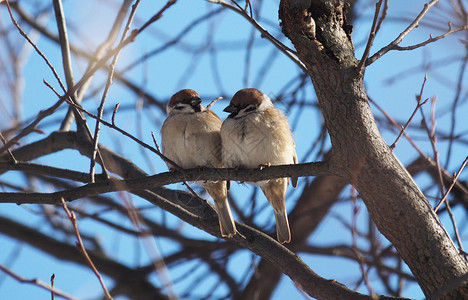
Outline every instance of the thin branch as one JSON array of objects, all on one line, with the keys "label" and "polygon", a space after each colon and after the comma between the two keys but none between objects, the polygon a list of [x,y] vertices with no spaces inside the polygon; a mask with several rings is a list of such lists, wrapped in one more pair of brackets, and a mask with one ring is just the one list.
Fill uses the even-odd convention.
[{"label": "thin branch", "polygon": [[142,216],[139,212],[134,206],[128,194],[123,194],[122,196],[124,203],[126,207],[127,214],[135,230],[139,233],[139,237],[142,241],[146,249],[151,260],[155,270],[158,275],[164,289],[167,293],[170,300],[176,300],[178,299],[174,290],[174,285],[170,278],[168,269],[166,264],[157,244],[155,242],[154,238],[151,233],[144,229],[144,220]]},{"label": "thin branch", "polygon": [[[94,119],[100,121],[98,122],[102,124],[117,131],[122,134],[130,138],[136,142],[140,145],[156,154],[166,162],[170,164],[173,168],[179,170],[183,170],[177,164],[162,154],[162,153],[158,148],[157,150],[135,137],[129,133],[120,128],[114,124],[112,124],[100,118],[84,109],[81,105],[71,102],[67,101],[67,103],[73,106],[80,111],[84,113]],[[44,81],[44,83],[60,97],[58,94],[48,82]],[[106,172],[104,176],[108,176]],[[103,170],[107,170],[104,167]],[[113,110],[116,111],[116,109]],[[99,160],[102,161],[102,159]]]},{"label": "thin branch", "polygon": [[[80,82],[67,90],[63,84],[55,69],[44,54],[40,50],[21,28],[15,19],[13,15],[8,1],[6,1],[10,17],[15,26],[23,37],[27,40],[40,56],[41,56],[53,73],[59,84],[65,94],[63,97],[59,97],[59,99],[56,104],[44,111],[40,111],[37,118],[12,139],[5,144],[4,147],[0,148],[0,154],[7,149],[16,141],[32,132],[36,129],[36,126],[41,120],[55,112],[60,105],[66,100],[74,103],[73,99],[69,97],[77,90],[84,78],[86,78],[86,73]],[[89,137],[92,138],[92,135],[90,130],[86,123],[84,116],[80,121]],[[102,165],[103,173],[107,175],[106,168],[99,152],[99,159]],[[87,75],[90,76],[95,73],[93,73]],[[132,38],[129,42],[134,40]]]},{"label": "thin branch", "polygon": [[169,0],[165,5],[163,8],[161,8],[159,12],[158,12],[152,17],[142,26],[138,29],[137,28],[138,34],[140,33],[150,25],[161,18],[164,11],[168,9],[170,7],[178,1],[176,0]]},{"label": "thin branch", "polygon": [[115,117],[117,112],[120,105],[120,103],[117,103],[114,108],[111,120],[112,121],[112,125],[115,126]]},{"label": "thin branch", "polygon": [[[109,68],[107,81],[104,89],[100,104],[98,108],[98,119],[96,119],[95,131],[93,141],[93,150],[90,161],[90,172],[91,182],[94,182],[95,176],[95,168],[96,156],[98,152],[98,148],[100,128],[100,124],[99,119],[101,119],[103,114],[104,108],[108,93],[112,84],[116,64],[122,49],[120,49],[114,56]],[[139,2],[138,0],[132,7],[132,9],[126,25],[122,34],[120,42],[121,43],[125,40],[129,31],[135,15]],[[104,166],[101,167],[105,168]]]},{"label": "thin branch", "polygon": [[410,124],[416,113],[428,100],[430,98],[428,98],[423,101],[421,101],[423,92],[427,79],[427,75],[425,75],[424,80],[421,87],[420,94],[416,96],[417,104],[417,105],[412,114],[404,126],[401,130],[400,133],[394,142],[390,147],[391,149],[395,148],[398,142]]},{"label": "thin branch", "polygon": [[111,295],[109,293],[102,278],[102,277],[89,256],[83,244],[79,230],[77,224],[76,216],[74,212],[70,212],[64,199],[62,197],[61,202],[64,210],[72,223],[75,233],[77,240],[77,246],[80,250],[85,258],[87,262],[98,279],[105,294],[106,299],[110,299],[109,300],[113,299]]},{"label": "thin branch", "polygon": [[436,125],[435,116],[435,105],[436,99],[434,96],[432,99],[431,120],[432,126],[430,130],[429,128],[425,116],[422,110],[420,111],[422,120],[421,121],[422,127],[426,130],[433,152],[434,156],[434,160],[436,165],[438,177],[438,182],[440,187],[441,195],[445,194],[445,190],[444,183],[442,177],[442,169],[440,163],[439,157],[439,153],[436,146],[437,140],[435,134],[435,123]]},{"label": "thin branch", "polygon": [[[6,147],[7,152],[10,157],[12,162],[15,163],[17,162],[10,149],[8,148],[10,147]],[[1,131],[0,132],[0,139],[1,139],[3,144],[4,144],[5,147],[7,143]]]},{"label": "thin branch", "polygon": [[22,283],[29,283],[49,291],[57,296],[61,297],[65,299],[73,300],[78,299],[71,296],[70,296],[48,284],[37,279],[26,279],[14,273],[13,272],[2,265],[0,265],[0,270],[7,274],[14,279]]},{"label": "thin branch", "polygon": [[447,197],[450,192],[455,185],[457,181],[459,176],[466,165],[468,161],[468,156],[467,156],[464,161],[462,165],[458,171],[455,175],[452,181],[452,183],[442,198],[439,202],[434,209],[435,212],[437,212],[440,207],[442,204],[442,203],[446,202]]},{"label": "thin branch", "polygon": [[355,258],[359,265],[361,271],[362,277],[369,292],[373,296],[375,294],[371,285],[369,281],[368,271],[366,271],[365,266],[365,259],[362,254],[357,244],[358,233],[357,224],[359,210],[360,208],[357,203],[357,194],[355,189],[351,186],[351,197],[353,210],[351,230],[352,240],[351,250],[355,256]]},{"label": "thin branch", "polygon": [[262,36],[269,40],[274,46],[288,57],[306,73],[308,73],[307,69],[303,62],[297,57],[293,50],[292,50],[278,40],[273,36],[245,11],[241,8],[234,5],[223,0],[208,0],[208,2],[217,3],[238,13],[242,16],[248,21],[260,32]]},{"label": "thin branch", "polygon": [[[59,39],[62,53],[62,60],[67,86],[69,89],[74,86],[75,80],[74,82],[72,63],[71,61],[70,48],[67,30],[65,16],[63,11],[62,0],[53,0],[53,4],[55,13],[58,30],[59,35]],[[71,96],[72,98],[76,98],[74,92]]]},{"label": "thin branch", "polygon": [[[18,162],[14,163],[8,162],[0,162],[0,174],[5,173],[3,172],[14,170],[29,173],[45,175],[60,178],[86,183],[90,182],[90,178],[89,173],[79,172],[71,170],[54,167],[50,166],[27,162]],[[107,179],[104,177],[99,177],[100,180]]]},{"label": "thin branch", "polygon": [[464,79],[465,73],[468,63],[468,46],[465,50],[465,56],[462,63],[460,67],[457,83],[456,91],[452,105],[451,114],[451,123],[449,137],[449,141],[446,158],[445,163],[446,169],[450,161],[453,147],[453,143],[455,139],[455,128],[457,116],[458,106],[463,93],[463,85],[465,81]]},{"label": "thin branch", "polygon": [[206,108],[206,109],[210,109],[213,104],[222,99],[224,98],[222,97],[218,97],[212,101]]},{"label": "thin branch", "polygon": [[[51,286],[53,290],[54,286],[55,274],[52,274],[51,277]],[[52,289],[51,292],[51,300],[55,300],[55,293]]]},{"label": "thin branch", "polygon": [[10,17],[10,18],[15,26],[18,30],[19,32],[28,42],[42,58],[46,63],[50,69],[60,85],[63,91],[66,92],[66,88],[65,87],[61,81],[59,76],[52,64],[50,62],[44,54],[37,46],[22,29],[17,22],[12,13],[11,8],[9,2],[9,0],[6,0],[6,3]]},{"label": "thin branch", "polygon": [[331,170],[328,162],[314,162],[292,165],[273,166],[262,169],[246,169],[242,170],[218,168],[207,168],[200,171],[198,168],[192,169],[184,169],[183,172],[166,172],[140,178],[123,180],[111,179],[94,183],[90,183],[80,187],[52,193],[0,193],[0,203],[11,203],[22,204],[27,203],[58,204],[63,197],[68,201],[109,192],[122,191],[134,191],[151,189],[174,183],[186,181],[205,181],[209,180],[214,181],[229,180],[255,182],[274,178],[293,177],[316,176],[328,176],[337,174]]},{"label": "thin branch", "polygon": [[[68,93],[67,95],[60,99],[54,105],[49,108],[45,110],[41,110],[35,120],[30,124],[21,130],[21,132],[11,139],[0,149],[0,153],[1,153],[10,147],[18,140],[25,136],[34,131],[37,125],[41,120],[55,112],[60,105],[64,102],[66,97],[68,97]],[[66,92],[66,90],[61,81],[58,74],[55,69],[47,58],[40,50],[37,46],[28,36],[22,29],[17,22],[12,13],[10,5],[8,0],[6,2],[6,3],[10,17],[13,23],[20,33],[28,42],[42,58],[46,63],[50,69],[60,85],[62,89]]]},{"label": "thin branch", "polygon": [[369,58],[368,58],[366,62],[366,66],[372,64],[373,62],[381,57],[389,51],[394,49],[412,30],[419,26],[419,24],[422,19],[434,5],[441,0],[432,0],[431,2],[424,4],[424,7],[417,17],[413,21],[403,32],[401,32],[397,38],[389,44],[381,49]]},{"label": "thin branch", "polygon": [[367,44],[365,50],[361,59],[359,62],[357,69],[361,77],[363,73],[366,65],[366,61],[369,55],[370,49],[372,45],[376,35],[377,31],[378,18],[383,0],[379,0],[376,4],[376,6],[372,25]]},{"label": "thin branch", "polygon": [[[46,80],[43,80],[44,84],[52,90],[56,95],[59,99],[63,99],[75,109],[76,109],[77,115],[76,113],[77,118],[77,122],[78,120],[82,126],[81,128],[84,128],[85,132],[85,134],[91,141],[93,138],[93,136],[88,126],[85,118],[82,114],[82,110],[79,109],[80,105],[75,102],[70,98],[66,98],[67,94],[66,95],[62,97]],[[100,150],[98,149],[97,153],[98,157],[98,161],[99,161],[102,167],[102,171],[105,177],[109,178],[109,175],[101,154]]]},{"label": "thin branch", "polygon": [[382,24],[387,15],[388,11],[389,3],[388,3],[389,1],[388,0],[384,0],[384,7],[381,16],[378,21],[376,29],[376,34],[380,29]]},{"label": "thin branch", "polygon": [[[124,0],[118,12],[114,22],[108,35],[107,39],[100,44],[92,56],[84,52],[72,47],[71,50],[75,53],[82,56],[86,57],[89,61],[85,74],[89,71],[104,54],[105,51],[109,50],[109,49],[115,41],[119,32],[120,32],[120,27],[123,22],[125,16],[132,1],[130,0]],[[76,99],[76,103],[80,104],[92,81],[94,75],[90,75],[86,80],[80,87]],[[66,131],[64,130],[69,130],[74,118],[74,108],[69,108],[66,116],[62,122],[60,129]],[[37,30],[43,30],[44,35],[48,36],[48,32],[45,32],[43,27]],[[54,36],[49,37],[54,40]],[[34,23],[30,25],[35,26]]]},{"label": "thin branch", "polygon": [[426,45],[437,41],[444,38],[449,35],[454,33],[468,29],[468,25],[465,25],[452,30],[450,22],[449,24],[449,30],[443,34],[440,35],[435,37],[430,36],[426,41],[410,46],[402,47],[397,45],[396,44],[392,50],[404,51],[409,50],[413,50],[422,47]]}]

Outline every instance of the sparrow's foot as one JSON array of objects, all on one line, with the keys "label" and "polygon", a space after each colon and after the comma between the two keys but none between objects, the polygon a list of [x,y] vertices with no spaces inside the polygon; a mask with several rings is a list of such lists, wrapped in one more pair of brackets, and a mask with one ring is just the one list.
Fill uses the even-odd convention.
[{"label": "sparrow's foot", "polygon": [[261,164],[257,167],[261,170],[265,169],[266,168],[271,166],[271,164],[269,161],[268,163],[262,164]]}]

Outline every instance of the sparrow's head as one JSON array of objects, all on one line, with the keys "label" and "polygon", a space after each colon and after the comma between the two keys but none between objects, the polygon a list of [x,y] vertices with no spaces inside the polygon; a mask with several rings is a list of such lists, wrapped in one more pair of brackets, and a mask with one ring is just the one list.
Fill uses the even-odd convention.
[{"label": "sparrow's head", "polygon": [[167,115],[171,115],[183,113],[194,113],[202,111],[206,109],[201,104],[201,100],[198,93],[191,89],[183,89],[176,93],[171,97],[167,107]]},{"label": "sparrow's head", "polygon": [[236,93],[231,100],[229,105],[223,110],[230,113],[229,118],[239,118],[253,112],[260,112],[273,107],[273,105],[269,97],[265,94],[258,90],[254,88],[245,88],[247,89],[242,89],[237,92]]}]

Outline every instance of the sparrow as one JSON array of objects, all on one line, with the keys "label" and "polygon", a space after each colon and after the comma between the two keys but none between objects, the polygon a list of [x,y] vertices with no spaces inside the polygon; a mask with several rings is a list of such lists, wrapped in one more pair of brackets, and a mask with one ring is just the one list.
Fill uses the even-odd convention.
[{"label": "sparrow", "polygon": [[[234,96],[224,111],[230,114],[223,123],[221,129],[222,153],[223,163],[226,168],[254,168],[274,165],[297,164],[297,158],[294,141],[285,115],[280,110],[275,109],[270,98],[259,90],[252,88],[240,89]],[[286,192],[289,178],[278,178],[257,182],[257,183],[273,208],[276,222],[277,239],[281,243],[290,243],[291,237],[285,204]],[[297,178],[291,178],[293,187],[297,187]]]},{"label": "sparrow", "polygon": [[[204,107],[201,103],[201,99],[196,91],[189,89],[183,89],[176,93],[171,97],[167,107],[167,112],[168,116],[161,128],[161,139],[162,153],[168,158],[182,168],[223,167],[221,155],[221,145],[220,130],[222,123],[219,117],[212,111]],[[208,181],[196,183],[202,185],[214,201],[219,217],[220,230],[223,237],[231,237],[236,233],[236,229],[227,197],[227,189],[225,181]],[[167,162],[169,169],[174,168]]]}]

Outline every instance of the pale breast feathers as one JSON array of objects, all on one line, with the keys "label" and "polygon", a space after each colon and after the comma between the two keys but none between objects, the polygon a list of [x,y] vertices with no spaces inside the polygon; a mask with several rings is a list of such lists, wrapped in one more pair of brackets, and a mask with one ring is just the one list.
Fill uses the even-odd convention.
[{"label": "pale breast feathers", "polygon": [[161,130],[161,135],[166,138],[162,139],[162,149],[166,156],[183,168],[193,168],[201,166],[218,167],[222,165],[221,160],[221,141],[219,133],[221,125],[221,120],[215,114],[210,111],[187,115],[175,115],[167,118]]}]

